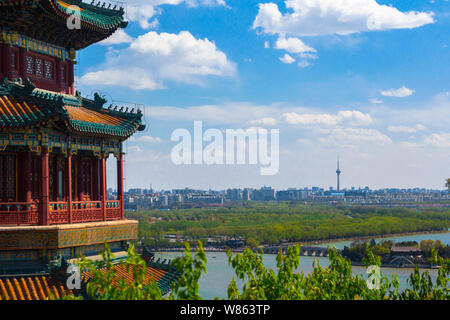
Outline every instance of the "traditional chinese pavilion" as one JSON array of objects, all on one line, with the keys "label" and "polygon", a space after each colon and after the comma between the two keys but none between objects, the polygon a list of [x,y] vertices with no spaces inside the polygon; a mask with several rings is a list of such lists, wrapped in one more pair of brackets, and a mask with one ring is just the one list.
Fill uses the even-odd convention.
[{"label": "traditional chinese pavilion", "polygon": [[[121,261],[127,248],[127,241],[137,239],[137,221],[125,220],[124,215],[123,162],[123,142],[137,131],[144,130],[141,111],[120,107],[105,106],[106,100],[95,93],[93,100],[83,97],[74,89],[74,66],[76,62],[76,51],[109,37],[119,28],[126,27],[123,8],[112,5],[90,4],[77,0],[0,0],[0,290],[0,299],[45,298],[51,292],[60,297],[66,291],[65,284],[51,274],[58,260],[70,261],[82,255],[94,256],[103,251],[105,241]],[[107,198],[106,161],[111,154],[117,159],[117,199],[111,200]],[[154,264],[150,271],[166,290],[171,277],[167,269]],[[72,5],[78,5],[81,28],[72,30],[67,27],[67,19],[73,14]]]}]

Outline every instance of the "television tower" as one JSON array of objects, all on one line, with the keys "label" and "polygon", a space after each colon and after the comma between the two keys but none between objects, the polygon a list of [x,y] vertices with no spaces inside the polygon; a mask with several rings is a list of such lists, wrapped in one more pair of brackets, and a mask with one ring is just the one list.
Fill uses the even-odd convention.
[{"label": "television tower", "polygon": [[337,192],[340,192],[340,176],[341,172],[339,164],[339,156],[338,156],[337,171],[336,169],[337,179]]}]

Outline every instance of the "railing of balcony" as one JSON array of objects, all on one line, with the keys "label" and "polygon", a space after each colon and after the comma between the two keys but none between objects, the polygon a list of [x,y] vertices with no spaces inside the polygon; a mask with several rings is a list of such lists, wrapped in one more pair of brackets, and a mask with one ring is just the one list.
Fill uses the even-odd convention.
[{"label": "railing of balcony", "polygon": [[72,202],[72,222],[75,223],[102,221],[103,221],[102,201],[78,201],[76,202]]},{"label": "railing of balcony", "polygon": [[37,205],[33,203],[21,202],[9,202],[7,203],[0,203],[0,225],[34,225],[38,224],[38,209]]},{"label": "railing of balcony", "polygon": [[[14,202],[0,203],[0,226],[38,225],[39,224],[38,203]],[[72,217],[72,223],[98,222],[104,220],[103,214],[102,201],[75,201],[71,203]],[[69,223],[69,206],[68,202],[50,202],[49,207],[49,225],[61,224],[65,224]],[[106,221],[120,220],[122,218],[120,201],[106,201],[105,209],[106,217]]]},{"label": "railing of balcony", "polygon": [[121,208],[120,201],[116,200],[112,201],[107,201],[106,204],[106,219],[110,221],[113,220],[120,220],[122,217],[121,212]]},{"label": "railing of balcony", "polygon": [[49,223],[52,224],[64,224],[69,223],[69,218],[68,203],[66,202],[51,202],[50,205],[50,210],[49,212],[50,216]]}]

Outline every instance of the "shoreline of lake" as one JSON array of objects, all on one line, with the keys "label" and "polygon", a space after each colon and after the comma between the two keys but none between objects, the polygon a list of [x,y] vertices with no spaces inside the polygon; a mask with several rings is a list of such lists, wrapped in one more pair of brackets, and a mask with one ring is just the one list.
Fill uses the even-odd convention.
[{"label": "shoreline of lake", "polygon": [[[438,231],[422,231],[408,232],[388,234],[381,235],[361,236],[344,238],[328,239],[317,240],[304,242],[297,242],[294,244],[307,245],[315,245],[319,244],[347,242],[350,241],[367,240],[379,238],[387,238],[409,236],[431,234],[446,234],[450,232],[449,230],[440,230]],[[151,248],[152,251],[157,252],[184,252],[184,247],[175,247],[171,248]],[[228,250],[225,248],[218,248],[210,246],[205,246],[204,248],[205,252],[225,252]],[[244,247],[242,248],[234,248],[236,249],[229,248],[233,252],[243,252],[247,248],[252,248],[248,247]],[[193,246],[191,248],[191,252],[195,252],[197,248]],[[263,245],[262,249],[263,248],[270,245]],[[289,243],[290,246],[295,243]],[[278,246],[283,246],[283,244],[279,244]]]}]

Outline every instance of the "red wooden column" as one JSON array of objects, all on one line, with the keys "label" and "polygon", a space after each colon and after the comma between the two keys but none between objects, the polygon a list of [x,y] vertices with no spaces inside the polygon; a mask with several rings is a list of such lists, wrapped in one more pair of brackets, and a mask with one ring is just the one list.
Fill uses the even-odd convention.
[{"label": "red wooden column", "polygon": [[107,172],[106,167],[106,155],[102,155],[101,162],[101,195],[102,205],[103,221],[106,221],[106,210],[107,192],[107,181],[106,176]]},{"label": "red wooden column", "polygon": [[120,153],[118,158],[117,161],[117,181],[118,187],[117,185],[118,195],[118,199],[120,202],[120,206],[121,218],[123,221],[124,217],[124,199],[123,172],[123,153]]},{"label": "red wooden column", "polygon": [[55,76],[56,82],[58,89],[57,91],[60,92],[62,91],[62,79],[61,74],[62,76],[61,67],[61,61],[60,59],[56,59],[55,70]]},{"label": "red wooden column", "polygon": [[66,173],[67,175],[66,180],[67,186],[66,190],[67,194],[68,210],[68,221],[70,225],[73,221],[72,216],[72,168],[72,155],[70,149],[68,152],[66,164]]},{"label": "red wooden column", "polygon": [[25,181],[24,185],[25,191],[25,202],[30,203],[32,200],[32,196],[31,175],[31,168],[32,156],[31,152],[27,152],[25,158],[24,156],[25,161],[24,166],[24,173]]},{"label": "red wooden column", "polygon": [[11,73],[11,48],[9,44],[4,44],[3,49],[3,58],[2,56],[3,62],[3,76],[7,77],[10,81],[12,76]]},{"label": "red wooden column", "polygon": [[20,76],[24,81],[26,77],[26,66],[25,49],[23,48],[19,48],[19,72]]},{"label": "red wooden column", "polygon": [[92,162],[93,170],[92,185],[93,187],[91,200],[99,201],[100,197],[101,182],[100,179],[100,172],[99,168],[100,166],[100,162],[98,158],[94,157],[91,162]]},{"label": "red wooden column", "polygon": [[83,201],[84,185],[84,176],[83,159],[80,155],[77,159],[77,193],[78,201]]},{"label": "red wooden column", "polygon": [[49,225],[49,155],[47,147],[42,147],[41,158],[41,178],[42,190],[39,208],[41,217],[40,220],[41,225]]},{"label": "red wooden column", "polygon": [[72,61],[68,61],[67,65],[68,69],[68,78],[69,94],[74,94],[74,64]]}]

